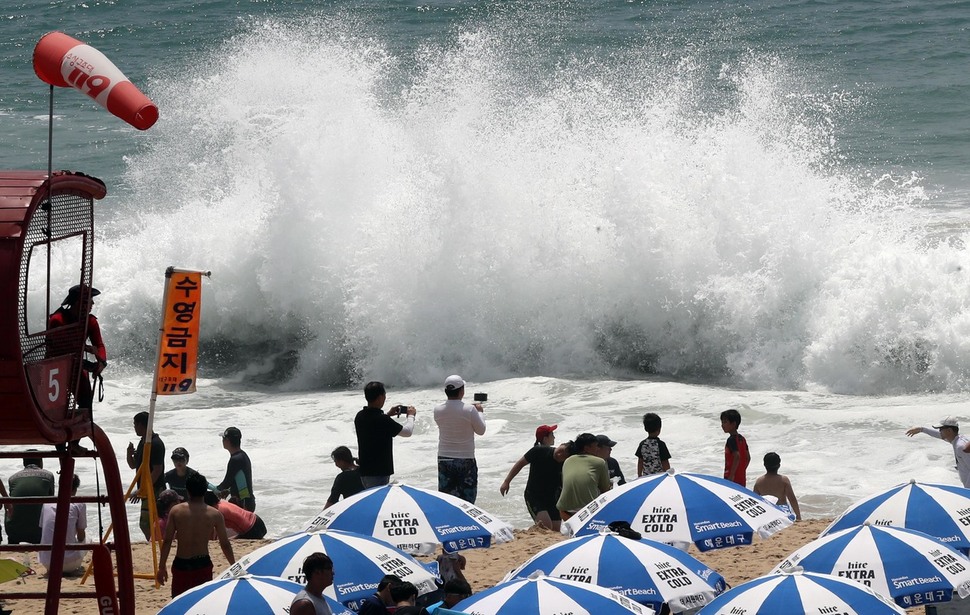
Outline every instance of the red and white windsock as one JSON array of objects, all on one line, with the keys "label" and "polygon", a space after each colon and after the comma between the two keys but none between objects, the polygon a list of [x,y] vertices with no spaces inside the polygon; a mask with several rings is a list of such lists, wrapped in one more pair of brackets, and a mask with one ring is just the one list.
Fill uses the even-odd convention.
[{"label": "red and white windsock", "polygon": [[63,33],[54,31],[44,35],[38,42],[33,53],[33,64],[35,72],[41,80],[51,85],[61,87],[74,87],[92,98],[110,112],[140,130],[148,130],[158,119],[158,110],[154,103],[131,83],[119,69],[101,52]]}]

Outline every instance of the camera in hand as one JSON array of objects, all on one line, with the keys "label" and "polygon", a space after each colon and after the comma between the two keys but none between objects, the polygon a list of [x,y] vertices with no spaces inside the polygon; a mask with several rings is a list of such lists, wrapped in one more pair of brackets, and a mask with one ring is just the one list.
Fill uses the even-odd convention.
[{"label": "camera in hand", "polygon": [[474,401],[477,402],[486,402],[488,398],[488,397],[487,393],[475,393],[474,396]]},{"label": "camera in hand", "polygon": [[407,414],[407,406],[403,405],[397,405],[392,408],[393,414],[396,417]]}]

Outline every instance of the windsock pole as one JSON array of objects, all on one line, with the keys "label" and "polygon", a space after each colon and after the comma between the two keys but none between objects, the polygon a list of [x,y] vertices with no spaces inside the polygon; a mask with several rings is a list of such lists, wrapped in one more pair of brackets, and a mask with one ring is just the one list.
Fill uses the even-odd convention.
[{"label": "windsock pole", "polygon": [[[53,229],[53,202],[51,198],[51,189],[53,145],[54,101],[54,86],[49,84],[49,111],[48,134],[47,169],[47,205],[46,217],[47,229]],[[45,314],[52,315],[51,304],[51,290],[50,286],[52,263],[52,246],[49,240],[46,247],[46,280],[48,281],[46,295],[46,310]]]}]

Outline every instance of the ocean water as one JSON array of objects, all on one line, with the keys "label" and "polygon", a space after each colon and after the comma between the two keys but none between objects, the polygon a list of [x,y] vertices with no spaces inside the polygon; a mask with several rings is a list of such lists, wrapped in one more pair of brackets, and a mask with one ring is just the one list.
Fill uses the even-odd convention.
[{"label": "ocean water", "polygon": [[[489,431],[479,442],[482,505],[521,528],[529,524],[520,497],[501,498],[497,487],[540,423],[558,423],[562,440],[590,430],[618,440],[615,455],[631,475],[643,412],[659,412],[676,469],[717,474],[723,461],[719,411],[738,406],[756,463],[770,449],[779,452],[808,516],[833,516],[857,498],[907,479],[957,482],[948,445],[902,432],[951,414],[964,418],[970,378],[967,241],[970,147],[970,2],[838,2],[377,2],[54,0],[43,4],[14,0],[0,8],[2,167],[46,169],[48,90],[30,68],[32,46],[46,32],[57,28],[104,51],[158,106],[162,117],[154,128],[139,134],[73,90],[55,91],[54,164],[105,179],[110,195],[97,205],[96,304],[111,362],[97,416],[121,455],[131,435],[130,416],[146,407],[164,269],[169,265],[207,269],[199,394],[159,400],[156,426],[169,448],[188,447],[193,467],[219,478],[226,462],[217,433],[230,424],[240,427],[254,463],[258,508],[274,536],[300,529],[322,507],[335,471],[328,452],[355,441],[350,419],[362,403],[361,384],[374,378],[389,383],[392,401],[419,407],[418,432],[395,443],[399,480],[433,487],[436,435],[430,412],[445,376],[456,371],[488,396]],[[84,468],[85,489],[94,483],[94,468]]]}]

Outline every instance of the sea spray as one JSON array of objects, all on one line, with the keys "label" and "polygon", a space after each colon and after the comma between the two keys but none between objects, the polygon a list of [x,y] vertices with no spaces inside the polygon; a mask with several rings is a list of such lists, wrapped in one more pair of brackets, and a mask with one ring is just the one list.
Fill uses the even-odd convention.
[{"label": "sea spray", "polygon": [[[958,283],[939,285],[965,268],[962,245],[926,245],[918,208],[924,196],[917,185],[871,185],[838,162],[837,123],[845,97],[814,95],[779,58],[754,56],[724,69],[714,82],[698,74],[689,57],[662,59],[625,55],[614,64],[578,59],[550,71],[522,60],[537,57],[529,48],[517,55],[503,32],[459,30],[447,46],[425,48],[408,67],[383,46],[326,22],[295,27],[271,22],[235,39],[159,84],[153,95],[168,110],[149,149],[131,159],[129,177],[139,208],[113,226],[128,230],[107,237],[98,279],[124,291],[105,296],[101,313],[130,360],[145,362],[135,341],[149,335],[156,299],[154,272],[172,263],[212,269],[204,316],[211,361],[226,374],[261,366],[265,380],[297,389],[352,383],[375,377],[394,383],[433,384],[445,370],[492,379],[516,375],[656,374],[749,387],[819,388],[836,391],[961,389],[970,356],[939,346],[964,343],[955,322],[965,302]],[[896,285],[885,263],[906,263],[903,278],[923,285]],[[857,321],[879,305],[879,331],[868,333]],[[931,290],[946,310],[915,315]]]}]

